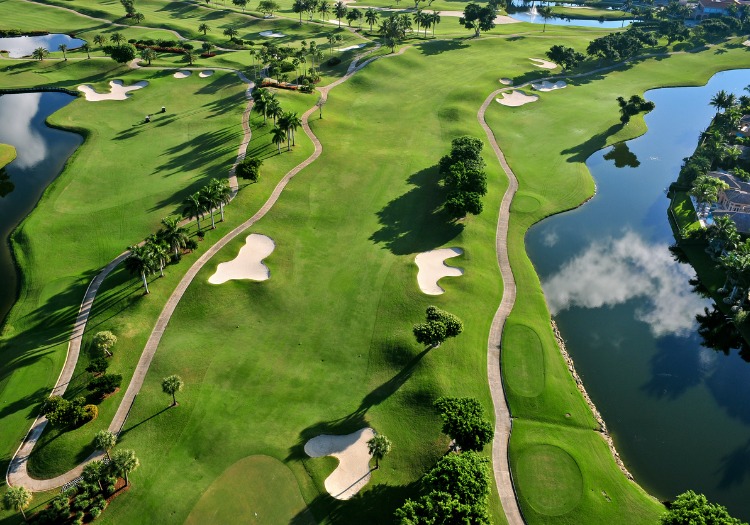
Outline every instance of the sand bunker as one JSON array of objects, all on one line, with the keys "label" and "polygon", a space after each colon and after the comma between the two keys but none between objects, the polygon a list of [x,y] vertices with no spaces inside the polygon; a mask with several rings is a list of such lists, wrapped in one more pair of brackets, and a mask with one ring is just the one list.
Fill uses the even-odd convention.
[{"label": "sand bunker", "polygon": [[367,427],[348,435],[320,435],[309,440],[304,446],[305,452],[311,457],[333,456],[339,460],[339,464],[324,482],[326,489],[332,497],[341,500],[346,500],[351,498],[369,482],[370,472],[369,462],[371,457],[366,443],[375,436],[374,429]]},{"label": "sand bunker", "polygon": [[499,82],[504,85],[511,85],[512,83],[512,79],[508,78],[503,78],[499,79]]},{"label": "sand bunker", "polygon": [[343,48],[337,48],[334,50],[341,52],[349,51],[351,50],[363,48],[366,44],[362,43],[363,44],[354,45]]},{"label": "sand bunker", "polygon": [[213,70],[204,70],[199,73],[199,77],[202,78],[206,78],[211,76],[215,73],[214,72]]},{"label": "sand bunker", "polygon": [[535,58],[529,58],[533,63],[534,61],[534,65],[541,68],[550,69],[555,69],[558,65],[554,63],[543,59]]},{"label": "sand bunker", "polygon": [[543,91],[543,92],[566,88],[567,87],[567,83],[563,81],[558,81],[554,83],[548,81],[544,81],[540,83],[532,83],[532,88],[539,91]]},{"label": "sand bunker", "polygon": [[415,262],[419,269],[417,279],[420,290],[427,295],[438,295],[442,294],[446,291],[438,285],[438,281],[443,277],[450,276],[460,276],[464,273],[462,269],[445,265],[443,260],[463,254],[463,250],[459,248],[444,248],[421,253],[416,256]]},{"label": "sand bunker", "polygon": [[90,84],[80,85],[76,88],[80,91],[83,92],[87,101],[120,100],[125,100],[129,97],[128,92],[144,88],[150,84],[146,81],[140,81],[130,86],[124,86],[122,80],[114,80],[109,82],[110,88],[110,93],[97,93]]},{"label": "sand bunker", "polygon": [[173,76],[174,78],[181,79],[189,77],[192,73],[192,71],[188,70],[181,70],[176,72],[175,72]]},{"label": "sand bunker", "polygon": [[496,101],[501,104],[507,106],[515,107],[524,105],[536,101],[540,98],[536,95],[526,95],[525,93],[516,90],[510,93],[503,93],[501,94],[503,98],[496,98]]},{"label": "sand bunker", "polygon": [[747,40],[742,43],[743,46],[750,47],[750,40]]},{"label": "sand bunker", "polygon": [[279,38],[286,36],[285,34],[272,31],[264,31],[259,33],[259,35],[264,37]]},{"label": "sand bunker", "polygon": [[270,278],[270,270],[262,261],[272,253],[275,247],[274,241],[265,235],[251,234],[246,237],[246,244],[240,250],[236,258],[231,261],[219,264],[216,271],[208,280],[211,284],[221,284],[231,280],[238,280],[247,279],[257,281],[263,281]]}]

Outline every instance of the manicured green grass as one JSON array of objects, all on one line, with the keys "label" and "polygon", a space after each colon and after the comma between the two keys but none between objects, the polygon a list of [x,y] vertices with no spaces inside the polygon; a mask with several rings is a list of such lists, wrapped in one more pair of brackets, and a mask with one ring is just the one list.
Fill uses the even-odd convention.
[{"label": "manicured green grass", "polygon": [[274,524],[297,523],[301,525],[314,525],[315,522],[306,510],[306,505],[300,494],[296,480],[290,470],[279,460],[266,456],[251,456],[240,460],[228,468],[210,486],[193,509],[185,522],[188,525],[200,525],[210,523],[233,523],[241,516],[244,523]]},{"label": "manicured green grass", "polygon": [[579,19],[592,19],[619,20],[628,19],[632,16],[626,12],[618,10],[613,10],[589,7],[583,8],[577,8],[554,6],[552,10],[556,17],[562,18]]},{"label": "manicured green grass", "polygon": [[678,228],[684,235],[688,235],[690,232],[699,230],[701,227],[698,221],[694,207],[687,192],[675,192],[670,209],[674,212],[673,216],[677,223]]},{"label": "manicured green grass", "polygon": [[0,169],[4,168],[8,164],[16,158],[16,152],[15,148],[11,145],[5,144],[0,144]]}]

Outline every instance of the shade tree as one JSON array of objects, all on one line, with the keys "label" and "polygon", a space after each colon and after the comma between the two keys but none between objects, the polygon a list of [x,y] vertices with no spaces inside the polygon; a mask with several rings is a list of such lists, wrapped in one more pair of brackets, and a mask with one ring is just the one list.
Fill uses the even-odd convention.
[{"label": "shade tree", "polygon": [[463,25],[465,28],[474,30],[475,37],[479,36],[481,31],[488,31],[496,27],[494,22],[496,15],[495,9],[488,5],[484,6],[474,2],[470,2],[464,9],[463,16],[459,18],[459,23]]},{"label": "shade tree", "polygon": [[575,51],[575,49],[561,45],[554,45],[546,52],[546,56],[552,61],[560,65],[564,71],[570,70],[578,66],[585,58],[585,57],[582,53]]},{"label": "shade tree", "polygon": [[92,346],[98,353],[100,355],[104,354],[111,357],[112,355],[111,350],[117,342],[118,339],[114,333],[110,331],[99,331],[94,336],[92,340]]},{"label": "shade tree", "polygon": [[468,397],[441,397],[435,401],[434,405],[437,409],[443,422],[442,431],[453,439],[457,447],[462,450],[481,451],[487,443],[491,442],[494,432],[492,424],[484,418],[484,413],[480,403],[477,399]]},{"label": "shade tree", "polygon": [[677,497],[668,507],[669,510],[660,517],[660,525],[691,525],[695,524],[716,525],[747,525],[738,519],[731,516],[725,507],[718,504],[709,502],[705,495],[688,490]]},{"label": "shade tree", "polygon": [[449,337],[455,337],[463,331],[463,323],[458,317],[448,312],[441,310],[434,306],[429,306],[426,310],[426,318],[425,322],[414,325],[413,330],[414,335],[418,343],[426,345],[431,348],[437,347]]}]

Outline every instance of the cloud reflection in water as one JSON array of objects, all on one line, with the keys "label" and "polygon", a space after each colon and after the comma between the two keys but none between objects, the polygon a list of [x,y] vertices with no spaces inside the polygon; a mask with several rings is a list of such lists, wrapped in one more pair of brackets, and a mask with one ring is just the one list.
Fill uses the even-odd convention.
[{"label": "cloud reflection in water", "polygon": [[694,330],[696,313],[702,313],[705,301],[693,293],[687,281],[696,276],[691,266],[674,262],[667,244],[649,244],[634,232],[627,231],[620,240],[611,238],[593,242],[581,253],[563,265],[559,272],[549,277],[543,286],[552,315],[571,307],[596,308],[615,306],[637,298],[645,301],[636,311],[636,318],[647,323],[655,337],[667,335],[686,336]]},{"label": "cloud reflection in water", "polygon": [[0,105],[0,142],[15,145],[18,154],[14,162],[14,166],[23,169],[31,168],[44,160],[47,154],[47,147],[43,136],[33,129],[31,122],[39,110],[42,93],[38,92],[16,97],[13,104],[6,104]]}]

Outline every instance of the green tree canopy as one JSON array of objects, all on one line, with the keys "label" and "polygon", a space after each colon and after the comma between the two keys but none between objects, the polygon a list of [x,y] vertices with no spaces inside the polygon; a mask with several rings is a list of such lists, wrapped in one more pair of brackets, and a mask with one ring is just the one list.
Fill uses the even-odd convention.
[{"label": "green tree canopy", "polygon": [[379,469],[379,460],[383,459],[391,450],[391,442],[385,435],[379,434],[367,441],[369,453],[375,459],[376,463],[375,469]]},{"label": "green tree canopy", "polygon": [[491,423],[485,419],[482,407],[477,399],[466,397],[441,397],[435,401],[435,406],[438,410],[443,421],[442,431],[455,440],[456,444],[461,450],[480,451],[493,439],[494,431]]},{"label": "green tree canopy", "polygon": [[29,490],[22,486],[9,486],[3,497],[3,504],[6,509],[18,511],[22,513],[24,519],[26,519],[25,510],[30,504],[32,500],[32,494]]},{"label": "green tree canopy", "polygon": [[110,459],[109,451],[115,446],[117,441],[117,437],[114,433],[107,430],[101,430],[94,436],[93,443],[94,447],[98,450],[104,450],[108,458]]},{"label": "green tree canopy", "polygon": [[181,391],[184,385],[184,382],[179,375],[171,375],[163,379],[162,384],[162,388],[163,392],[173,397],[173,401],[172,406],[176,406],[177,404],[175,395],[177,391]]},{"label": "green tree canopy", "polygon": [[475,2],[471,2],[464,8],[464,16],[459,18],[459,22],[467,29],[473,29],[477,38],[481,31],[488,31],[495,27],[494,20],[496,16],[496,12],[494,8],[490,6],[481,6]]},{"label": "green tree canopy", "polygon": [[693,490],[689,490],[684,493],[679,495],[676,499],[669,507],[669,511],[663,515],[660,520],[661,525],[746,525],[738,519],[731,517],[725,507],[714,503],[710,503],[704,495],[696,493]]},{"label": "green tree canopy", "polygon": [[429,306],[426,310],[426,319],[424,323],[419,323],[413,327],[413,332],[418,343],[433,347],[437,346],[443,342],[449,337],[455,337],[463,331],[463,323],[459,318],[452,314],[439,309],[434,306]]}]

